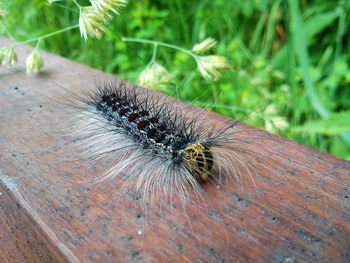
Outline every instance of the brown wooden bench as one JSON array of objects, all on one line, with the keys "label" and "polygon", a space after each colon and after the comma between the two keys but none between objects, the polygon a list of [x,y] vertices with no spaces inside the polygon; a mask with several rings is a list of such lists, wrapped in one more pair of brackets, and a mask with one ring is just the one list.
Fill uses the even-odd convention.
[{"label": "brown wooden bench", "polygon": [[[26,75],[25,70],[25,58],[33,48],[26,46],[16,47],[19,62],[13,67],[0,66],[0,262],[286,262],[350,262],[350,163],[289,140],[240,124],[239,129],[245,129],[254,135],[244,146],[246,151],[254,153],[249,165],[254,168],[255,184],[248,180],[242,186],[231,179],[221,188],[214,185],[207,185],[203,200],[195,200],[185,205],[185,209],[175,200],[173,206],[159,211],[159,205],[149,205],[145,212],[133,196],[124,195],[111,181],[93,185],[76,182],[84,175],[90,176],[95,173],[76,162],[76,167],[67,164],[66,138],[59,133],[67,113],[57,108],[59,90],[78,91],[91,85],[94,80],[110,80],[114,77],[55,55],[43,53],[45,64],[44,71],[38,75]],[[224,126],[227,118],[214,113],[208,113],[206,119],[212,124]],[[196,107],[177,101],[191,116],[197,111]],[[0,37],[0,48],[15,42]]]}]

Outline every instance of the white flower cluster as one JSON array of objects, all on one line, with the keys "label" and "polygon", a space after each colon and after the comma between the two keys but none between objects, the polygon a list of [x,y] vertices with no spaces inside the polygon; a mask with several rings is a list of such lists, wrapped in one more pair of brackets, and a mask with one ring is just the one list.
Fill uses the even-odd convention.
[{"label": "white flower cluster", "polygon": [[43,59],[41,54],[37,48],[35,48],[33,52],[27,57],[26,61],[26,65],[27,73],[32,73],[32,72],[36,73],[40,72],[40,71],[44,64]]},{"label": "white flower cluster", "polygon": [[81,36],[85,38],[85,41],[89,36],[91,37],[101,38],[102,34],[106,29],[103,23],[107,22],[108,20],[112,18],[110,11],[116,14],[119,14],[119,9],[127,4],[127,0],[91,0],[91,6],[81,7],[80,6],[79,28],[80,28]]},{"label": "white flower cluster", "polygon": [[[184,52],[192,56],[196,61],[199,70],[203,78],[210,79],[213,75],[217,81],[220,76],[220,71],[232,69],[231,68],[225,57],[217,55],[202,55],[211,50],[218,42],[212,38],[208,38],[203,41],[193,46],[192,50],[187,50],[170,44],[152,41],[154,45],[161,45],[179,50]],[[170,73],[162,66],[158,64],[152,60],[150,64],[140,74],[137,82],[141,85],[148,88],[164,91],[170,83],[176,74],[174,73]],[[134,39],[124,39],[130,41],[136,41],[143,42],[142,40]],[[152,55],[155,57],[155,54]]]},{"label": "white flower cluster", "polygon": [[[43,59],[38,49],[39,48],[35,48],[28,56],[26,60],[26,69],[27,73],[37,73],[40,71],[44,64]],[[15,51],[13,46],[2,48],[0,50],[0,67],[4,61],[9,67],[10,66],[14,65],[17,61],[17,55]]]},{"label": "white flower cluster", "polygon": [[10,66],[11,66],[17,62],[17,56],[15,52],[14,51],[13,47],[5,47],[0,49],[0,66],[3,62],[5,63]]},{"label": "white flower cluster", "polygon": [[214,74],[215,80],[218,80],[220,76],[220,70],[228,70],[231,68],[227,61],[226,57],[216,55],[200,56],[199,55],[204,53],[212,49],[217,43],[218,42],[214,39],[212,38],[208,38],[203,41],[193,46],[192,51],[198,55],[196,56],[195,56],[198,68],[199,68],[201,75],[206,79],[210,79]]},{"label": "white flower cluster", "polygon": [[139,76],[137,83],[141,85],[148,88],[157,90],[162,91],[164,91],[167,87],[173,78],[176,74],[177,73],[170,73],[162,66],[154,62],[155,63],[151,63],[151,65],[147,66],[145,70],[143,70]]}]

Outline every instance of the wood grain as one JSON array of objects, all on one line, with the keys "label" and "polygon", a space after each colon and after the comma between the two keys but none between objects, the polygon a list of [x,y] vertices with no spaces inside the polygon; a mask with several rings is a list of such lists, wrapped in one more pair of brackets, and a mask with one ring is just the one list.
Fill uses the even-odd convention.
[{"label": "wood grain", "polygon": [[[16,48],[20,60],[16,66],[10,68],[2,66],[0,70],[0,262],[350,262],[350,163],[300,144],[242,124],[237,125],[237,142],[243,152],[242,158],[254,172],[254,183],[248,175],[242,177],[242,184],[230,179],[223,187],[206,184],[203,200],[195,199],[183,207],[176,198],[170,205],[164,196],[155,197],[145,211],[140,205],[139,196],[121,192],[114,182],[105,182],[94,185],[81,182],[81,178],[94,176],[103,170],[102,164],[87,166],[79,160],[73,161],[68,158],[74,155],[74,146],[70,138],[62,135],[62,130],[69,130],[66,120],[70,118],[61,101],[69,95],[69,91],[76,93],[91,89],[98,80],[111,80],[115,77],[48,53],[43,54],[45,62],[44,71],[38,75],[26,75],[24,62],[32,47],[21,46]],[[215,113],[205,113],[205,120],[208,125],[224,128],[229,120]],[[196,107],[177,101],[176,105],[193,117],[199,112]],[[0,37],[0,47],[9,45],[14,42]]]}]

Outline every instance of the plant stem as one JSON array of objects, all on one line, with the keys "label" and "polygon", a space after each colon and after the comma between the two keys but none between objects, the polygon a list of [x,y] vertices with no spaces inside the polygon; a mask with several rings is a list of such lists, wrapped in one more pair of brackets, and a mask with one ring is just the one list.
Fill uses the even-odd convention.
[{"label": "plant stem", "polygon": [[155,62],[155,59],[156,57],[158,44],[155,44],[153,50],[153,52],[151,60],[148,65],[150,65]]},{"label": "plant stem", "polygon": [[45,35],[35,38],[30,39],[14,44],[11,46],[12,48],[23,44],[27,43],[44,39],[52,36],[55,35],[62,33],[66,31],[73,30],[71,29],[78,28],[79,26],[79,24],[75,24],[77,25],[70,26],[62,29]]},{"label": "plant stem", "polygon": [[191,56],[196,60],[197,60],[197,56],[192,52],[191,51],[174,45],[162,42],[155,41],[151,40],[134,38],[130,38],[122,37],[122,41],[127,42],[133,42],[142,43],[151,44],[159,46],[162,46],[170,48],[186,53]]},{"label": "plant stem", "polygon": [[76,0],[73,0],[74,4],[79,8],[80,11],[81,9],[82,6],[80,5],[79,4]]},{"label": "plant stem", "polygon": [[70,11],[73,12],[78,13],[79,15],[79,11],[76,10],[65,6],[57,3],[58,2],[53,2],[53,5],[55,5]]},{"label": "plant stem", "polygon": [[6,21],[4,21],[0,19],[1,24],[2,24],[11,36],[11,37],[15,39],[15,37],[13,33],[10,29],[5,22]]}]

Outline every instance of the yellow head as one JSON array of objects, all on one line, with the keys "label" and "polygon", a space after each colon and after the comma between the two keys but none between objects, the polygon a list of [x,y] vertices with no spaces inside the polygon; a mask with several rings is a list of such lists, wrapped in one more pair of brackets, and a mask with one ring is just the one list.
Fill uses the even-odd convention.
[{"label": "yellow head", "polygon": [[190,168],[190,170],[193,176],[199,181],[204,182],[208,180],[208,177],[212,168],[213,168],[213,156],[211,151],[202,144],[200,143],[193,143],[188,146],[183,150],[184,154],[184,157],[188,164]]}]

